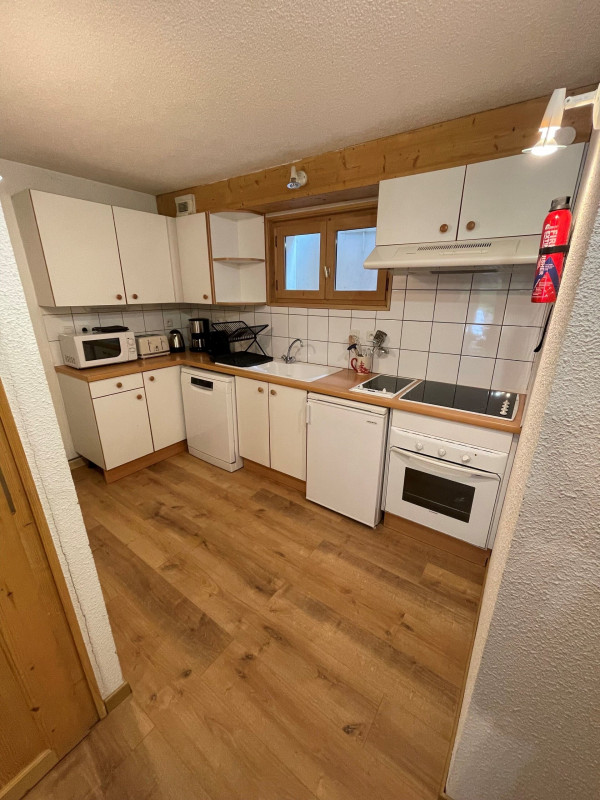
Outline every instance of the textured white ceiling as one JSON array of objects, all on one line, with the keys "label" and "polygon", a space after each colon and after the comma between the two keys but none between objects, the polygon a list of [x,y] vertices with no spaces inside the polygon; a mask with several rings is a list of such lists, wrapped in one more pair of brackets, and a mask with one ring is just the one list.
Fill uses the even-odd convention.
[{"label": "textured white ceiling", "polygon": [[0,156],[136,189],[159,192],[212,181],[403,130],[534,97],[563,85],[572,87],[600,80],[600,3],[596,0],[528,0],[411,0],[292,0],[111,0],[0,0],[3,21],[0,36]]}]

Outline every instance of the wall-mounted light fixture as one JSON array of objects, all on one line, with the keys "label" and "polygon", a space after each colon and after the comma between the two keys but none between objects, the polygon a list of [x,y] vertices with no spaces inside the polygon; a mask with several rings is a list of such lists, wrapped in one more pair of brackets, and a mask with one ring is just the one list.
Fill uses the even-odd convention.
[{"label": "wall-mounted light fixture", "polygon": [[547,156],[572,143],[575,137],[575,129],[568,127],[562,128],[562,119],[565,110],[591,105],[592,109],[594,130],[600,129],[600,85],[595,91],[567,97],[565,88],[557,89],[553,92],[545,112],[539,129],[540,137],[534,146],[524,149],[523,153],[530,153],[537,156]]},{"label": "wall-mounted light fixture", "polygon": [[296,189],[300,188],[306,184],[308,179],[306,174],[307,173],[301,170],[297,170],[295,166],[292,166],[291,169],[290,180],[287,184],[287,188],[292,189]]}]

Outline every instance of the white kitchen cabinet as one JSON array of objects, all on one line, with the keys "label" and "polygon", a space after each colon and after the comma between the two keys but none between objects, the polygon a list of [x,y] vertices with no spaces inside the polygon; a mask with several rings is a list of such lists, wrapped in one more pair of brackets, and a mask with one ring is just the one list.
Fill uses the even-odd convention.
[{"label": "white kitchen cabinet", "polygon": [[306,479],[306,404],[307,394],[304,390],[237,377],[236,384],[239,448],[241,456],[301,480]]},{"label": "white kitchen cabinet", "polygon": [[251,379],[236,377],[236,400],[237,408],[239,452],[242,457],[263,465],[269,467],[270,463],[269,418],[269,384],[265,382]]},{"label": "white kitchen cabinet", "polygon": [[112,208],[108,205],[28,189],[12,198],[39,304],[45,306],[123,305],[126,301]]},{"label": "white kitchen cabinet", "polygon": [[554,198],[567,195],[573,197],[584,150],[584,144],[575,144],[561,150],[546,158],[538,158],[525,154],[467,165],[459,226],[458,239],[472,239],[540,234],[544,219]]},{"label": "white kitchen cabinet", "polygon": [[118,207],[112,207],[127,301],[128,304],[154,303],[170,303],[175,302],[173,275],[166,218],[157,214]]},{"label": "white kitchen cabinet", "polygon": [[208,238],[207,216],[204,212],[175,218],[179,257],[179,265],[182,288],[182,301],[200,305],[213,303],[213,297]]},{"label": "white kitchen cabinet", "polygon": [[466,168],[461,166],[452,168],[381,181],[379,187],[376,244],[381,245],[442,241],[451,241],[456,239],[461,205],[461,199]]},{"label": "white kitchen cabinet", "polygon": [[284,386],[269,384],[269,422],[270,444],[270,468],[302,480],[306,480],[306,415],[307,393],[302,390]]},{"label": "white kitchen cabinet", "polygon": [[186,439],[186,435],[181,386],[180,365],[143,372],[143,379],[152,435],[154,450],[158,450]]},{"label": "white kitchen cabinet", "polygon": [[104,469],[109,470],[153,452],[154,449],[144,389],[135,389],[93,399],[93,406],[104,457]]}]

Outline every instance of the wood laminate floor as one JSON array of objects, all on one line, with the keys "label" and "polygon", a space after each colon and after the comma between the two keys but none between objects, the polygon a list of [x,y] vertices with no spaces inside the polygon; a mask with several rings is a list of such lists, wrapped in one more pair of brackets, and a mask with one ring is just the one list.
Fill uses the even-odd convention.
[{"label": "wood laminate floor", "polygon": [[301,495],[244,469],[230,475],[184,453],[107,486],[94,470],[82,468],[74,475],[124,673],[134,693],[112,713],[28,795],[28,800],[403,800],[426,800],[438,797],[481,592],[483,568],[380,527],[374,531],[306,501]]}]

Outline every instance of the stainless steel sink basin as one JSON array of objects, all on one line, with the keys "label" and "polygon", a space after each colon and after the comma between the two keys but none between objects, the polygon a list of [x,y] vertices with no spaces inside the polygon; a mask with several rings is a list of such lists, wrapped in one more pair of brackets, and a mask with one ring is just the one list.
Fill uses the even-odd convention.
[{"label": "stainless steel sink basin", "polygon": [[252,372],[310,382],[320,379],[341,371],[339,368],[301,362],[296,362],[288,364],[282,361],[275,361],[247,368],[247,370]]}]

